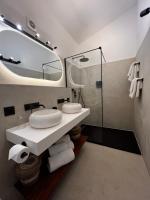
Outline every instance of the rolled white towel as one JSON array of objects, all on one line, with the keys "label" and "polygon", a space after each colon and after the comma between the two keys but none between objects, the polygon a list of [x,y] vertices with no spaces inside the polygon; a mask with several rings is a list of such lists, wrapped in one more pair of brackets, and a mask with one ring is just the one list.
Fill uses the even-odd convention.
[{"label": "rolled white towel", "polygon": [[69,134],[65,135],[56,142],[57,144],[61,143],[65,143],[63,142],[68,143],[71,141],[71,140],[69,135],[67,135]]},{"label": "rolled white towel", "polygon": [[74,161],[75,155],[72,149],[70,148],[54,156],[48,158],[48,164],[49,172],[53,172],[54,171],[62,166],[63,166],[68,163],[72,161],[73,159]]},{"label": "rolled white towel", "polygon": [[68,149],[69,148],[74,149],[74,145],[72,141],[66,143],[65,142],[61,143],[59,143],[57,145],[57,143],[53,145],[48,149],[49,151],[50,156],[53,156],[59,153]]}]

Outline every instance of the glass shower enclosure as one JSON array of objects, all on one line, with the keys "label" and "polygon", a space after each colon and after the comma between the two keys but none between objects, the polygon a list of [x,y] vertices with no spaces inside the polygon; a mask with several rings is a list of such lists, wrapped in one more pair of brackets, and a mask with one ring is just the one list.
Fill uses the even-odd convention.
[{"label": "glass shower enclosure", "polygon": [[[103,62],[105,62],[105,60],[101,46],[97,48],[65,58],[65,62],[66,82],[66,87],[70,87],[72,90],[72,101],[81,103],[83,107],[87,107],[90,108],[91,112],[90,116],[86,118],[83,123],[86,125],[96,126],[99,127],[103,127],[103,73]],[[69,76],[71,75],[67,74],[71,71],[72,80],[70,80]],[[73,86],[72,82],[76,83]],[[75,86],[77,85],[78,87]]]}]

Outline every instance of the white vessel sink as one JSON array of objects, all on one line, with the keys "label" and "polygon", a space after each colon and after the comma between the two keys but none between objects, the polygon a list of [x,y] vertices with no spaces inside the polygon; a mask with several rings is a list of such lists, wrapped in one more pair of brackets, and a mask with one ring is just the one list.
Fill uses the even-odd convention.
[{"label": "white vessel sink", "polygon": [[62,111],[65,113],[71,114],[76,113],[77,113],[81,112],[82,108],[82,105],[78,103],[64,103],[62,107]]},{"label": "white vessel sink", "polygon": [[42,109],[44,110],[37,111],[31,114],[29,118],[29,123],[31,127],[36,128],[42,129],[43,128],[50,128],[50,127],[58,125],[61,122],[62,118],[62,112],[58,110],[52,109]]}]

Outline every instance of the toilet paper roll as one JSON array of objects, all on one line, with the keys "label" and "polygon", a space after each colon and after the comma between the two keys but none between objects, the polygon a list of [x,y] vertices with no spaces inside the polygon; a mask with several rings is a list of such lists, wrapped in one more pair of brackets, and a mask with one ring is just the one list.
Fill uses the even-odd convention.
[{"label": "toilet paper roll", "polygon": [[9,153],[8,160],[12,159],[13,160],[17,163],[22,163],[26,161],[29,156],[29,148],[20,144],[16,144],[18,145],[14,145],[9,151]]}]

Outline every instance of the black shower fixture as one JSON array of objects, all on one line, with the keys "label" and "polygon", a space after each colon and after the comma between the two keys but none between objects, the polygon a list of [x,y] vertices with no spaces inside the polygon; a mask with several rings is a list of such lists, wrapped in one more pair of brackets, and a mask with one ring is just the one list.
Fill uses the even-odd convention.
[{"label": "black shower fixture", "polygon": [[83,55],[79,56],[77,56],[72,58],[73,60],[76,59],[80,58],[79,61],[81,62],[85,62],[89,61],[89,58],[88,58]]},{"label": "black shower fixture", "polygon": [[145,10],[141,11],[140,16],[141,17],[143,17],[150,13],[150,7],[146,8]]},{"label": "black shower fixture", "polygon": [[84,57],[80,59],[80,62],[88,62],[89,60],[89,58],[88,58],[84,56],[82,56]]}]

